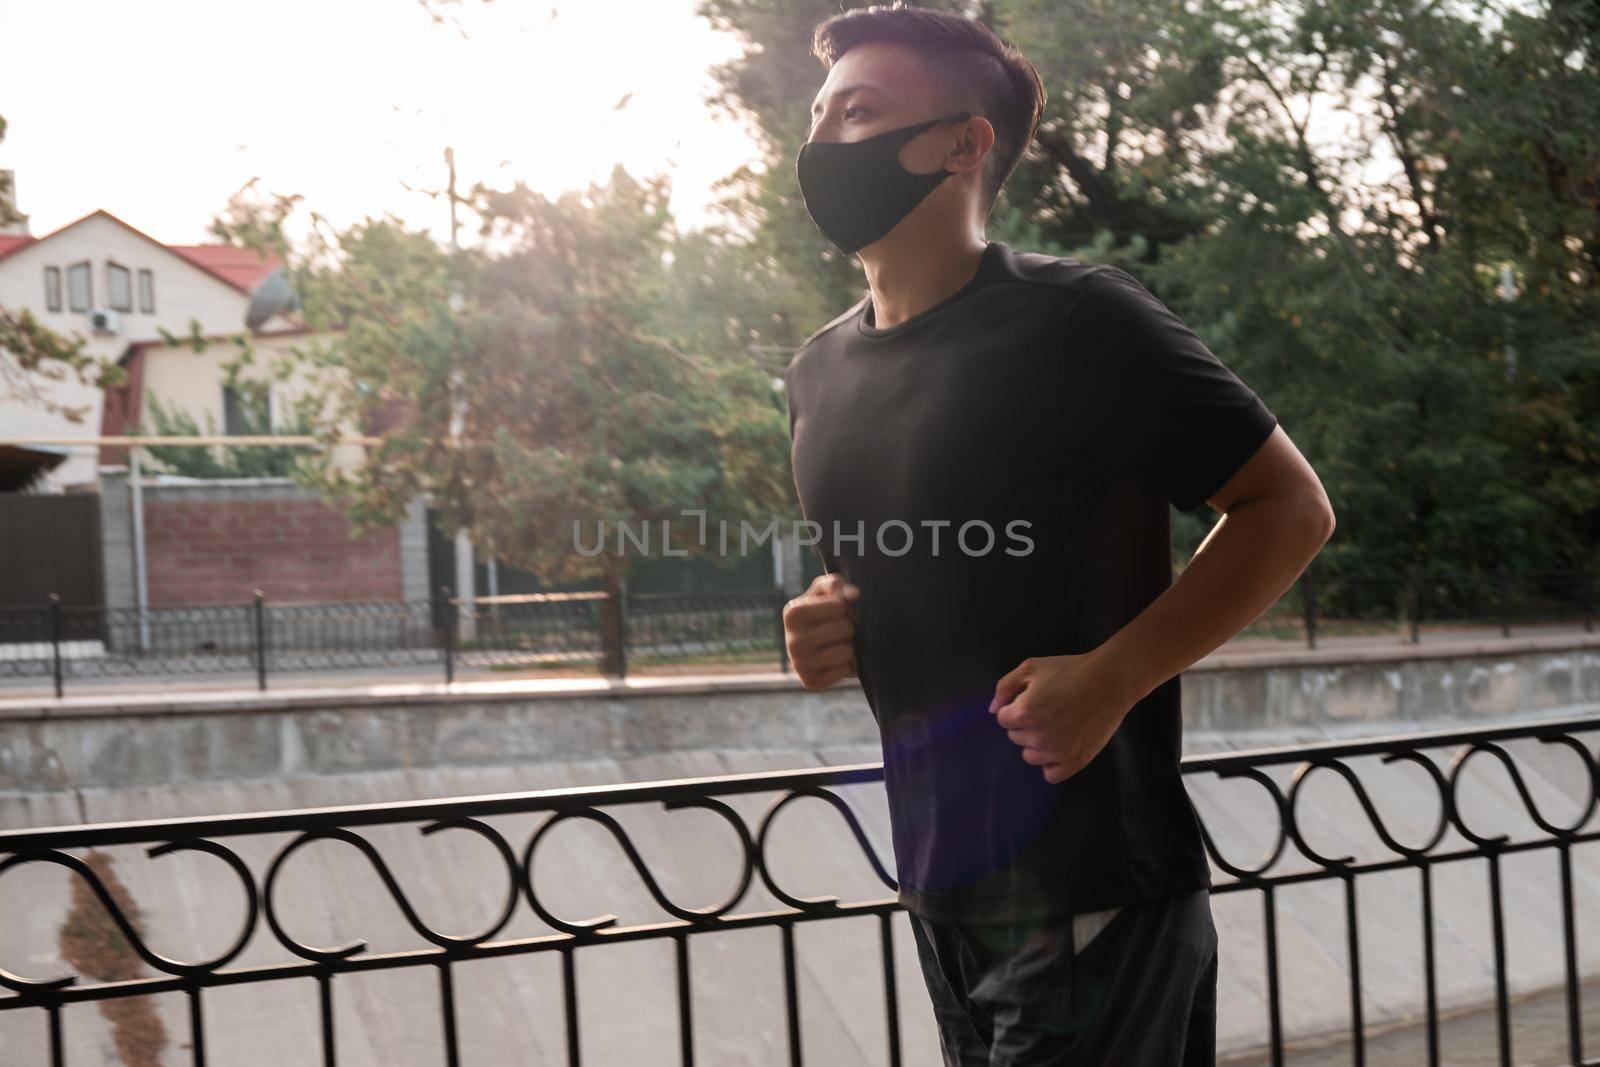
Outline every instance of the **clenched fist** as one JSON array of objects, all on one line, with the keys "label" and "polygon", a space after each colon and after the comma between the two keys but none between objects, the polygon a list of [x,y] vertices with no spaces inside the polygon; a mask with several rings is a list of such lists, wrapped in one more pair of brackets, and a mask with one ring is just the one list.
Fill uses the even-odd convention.
[{"label": "clenched fist", "polygon": [[1101,647],[1085,654],[1028,657],[999,680],[989,710],[1021,751],[1023,761],[1040,767],[1046,781],[1056,785],[1080,771],[1103,750],[1141,695],[1126,672],[1116,667]]},{"label": "clenched fist", "polygon": [[828,573],[817,577],[806,592],[786,603],[782,615],[788,656],[805,690],[817,690],[825,688],[844,678],[856,676],[853,604],[860,596],[859,588],[838,574]]}]

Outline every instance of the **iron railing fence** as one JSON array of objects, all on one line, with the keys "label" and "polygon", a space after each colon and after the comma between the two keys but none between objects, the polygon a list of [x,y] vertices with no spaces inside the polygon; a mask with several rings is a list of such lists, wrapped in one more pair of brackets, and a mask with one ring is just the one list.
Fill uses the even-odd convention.
[{"label": "iron railing fence", "polygon": [[[1192,793],[1199,778],[1249,781],[1267,803],[1254,811],[1264,849],[1253,862],[1224,854],[1211,827],[1238,815],[1201,802],[1202,835],[1213,865],[1221,872],[1212,894],[1252,893],[1260,900],[1265,949],[1266,1013],[1273,1064],[1281,1064],[1283,999],[1278,913],[1281,894],[1292,887],[1332,883],[1342,897],[1351,1060],[1358,1067],[1365,1062],[1362,943],[1357,887],[1363,877],[1414,872],[1425,1063],[1448,1062],[1441,1056],[1436,872],[1462,864],[1482,864],[1489,921],[1497,1063],[1510,1066],[1514,1061],[1507,928],[1508,904],[1546,919],[1538,925],[1560,924],[1564,1040],[1570,1064],[1600,1064],[1600,1059],[1585,1059],[1576,891],[1585,887],[1574,874],[1574,850],[1600,837],[1594,818],[1600,795],[1600,718],[1577,718],[1186,758],[1182,767]],[[1508,899],[1503,873],[1508,858],[1531,853],[1551,854],[1556,862],[1555,890],[1550,899]],[[1386,803],[1378,777],[1391,788],[1410,777],[1404,801]],[[1343,804],[1330,803],[1327,779],[1342,780]],[[1348,846],[1355,837],[1363,842],[1352,852],[1327,847],[1330,839]],[[1535,776],[1546,784],[1532,789]]]},{"label": "iron railing fence", "polygon": [[[458,665],[486,669],[605,663],[603,611],[607,594],[587,591],[474,598],[469,608],[446,590],[430,601],[351,603],[278,603],[261,594],[240,604],[134,609],[47,605],[0,609],[0,678],[50,678],[60,696],[68,679],[107,679],[196,674],[252,673],[261,689],[275,673],[435,664],[450,682]],[[1398,630],[1417,643],[1422,627],[1495,625],[1506,638],[1518,627],[1563,625],[1594,631],[1597,583],[1589,572],[1568,570],[1341,574],[1316,566],[1243,634],[1302,639],[1314,649],[1320,636]],[[776,588],[729,592],[621,594],[619,644],[614,660],[621,675],[633,664],[737,662],[772,663],[788,671],[781,612],[788,595]]]},{"label": "iron railing fence", "polygon": [[[625,593],[621,596],[624,672],[627,665],[691,659],[697,662],[737,659],[772,662],[783,647],[781,610],[788,597],[780,588],[767,590],[684,593]],[[458,638],[455,648],[458,663],[479,666],[503,664],[598,660],[601,652],[603,592],[576,592],[476,598],[471,622],[472,636]]]},{"label": "iron railing fence", "polygon": [[[781,941],[786,1062],[804,1062],[794,932],[803,923],[872,916],[886,1023],[884,1063],[903,1063],[892,925],[896,885],[845,791],[883,782],[882,763],[398,803],[0,831],[0,876],[19,866],[57,864],[83,884],[153,975],[123,964],[115,981],[87,981],[78,972],[25,978],[11,961],[0,961],[0,1011],[40,1012],[52,1066],[63,1067],[67,1008],[92,1002],[178,991],[186,996],[191,1064],[207,1065],[206,1000],[219,986],[303,979],[316,987],[322,1064],[337,1064],[336,1005],[343,975],[399,968],[433,968],[443,1063],[460,1063],[456,973],[476,959],[556,952],[562,993],[550,1010],[562,1021],[569,1064],[581,1063],[580,998],[606,995],[581,983],[577,954],[608,943],[669,942],[675,961],[676,1047],[651,1062],[697,1063],[691,949],[700,934],[776,927]],[[1508,912],[1558,935],[1566,1053],[1570,1064],[1598,1063],[1584,1058],[1577,914],[1593,891],[1574,871],[1575,854],[1600,836],[1593,823],[1600,790],[1600,718],[1579,718],[1192,757],[1182,763],[1213,869],[1213,898],[1249,893],[1259,900],[1263,934],[1258,962],[1240,964],[1242,950],[1227,948],[1229,967],[1253,969],[1265,994],[1257,1029],[1274,1065],[1284,1062],[1285,962],[1278,914],[1281,898],[1294,887],[1327,882],[1339,888],[1351,1061],[1363,1065],[1369,1036],[1363,1013],[1365,969],[1358,889],[1398,873],[1413,878],[1416,946],[1426,1053],[1408,1062],[1453,1062],[1441,1056],[1436,886],[1446,868],[1465,866],[1482,872],[1487,914],[1485,985],[1491,980],[1497,1062],[1515,1063],[1508,983]],[[100,876],[105,849],[133,845],[152,860],[179,852],[202,853],[237,880],[243,915],[230,945],[213,955],[183,960],[156,952]],[[425,947],[386,952],[354,939],[328,949],[298,940],[278,895],[285,866],[298,850],[319,840],[340,842],[362,854]],[[400,828],[425,836],[446,830],[469,832],[504,874],[497,919],[477,933],[453,936],[424,921],[373,840]],[[574,819],[599,824],[621,847],[645,891],[670,918],[557,915],[533,873],[539,845],[556,826]],[[714,883],[734,887],[712,907],[691,907],[662,888],[682,883],[646,862],[626,827],[640,804],[670,813],[699,808],[725,834],[737,859]],[[799,893],[785,874],[778,815],[803,798],[825,802],[837,851],[859,850],[863,870],[887,893],[865,901]],[[1554,857],[1557,874],[1546,896],[1509,897],[1503,874],[1515,857],[1533,853]],[[284,950],[286,962],[229,967],[253,937]],[[524,904],[552,931],[535,936],[499,938]],[[1237,857],[1240,825],[1256,826],[1266,849],[1254,863]],[[492,818],[529,814],[542,818],[510,837]],[[820,830],[806,825],[798,848],[815,857]],[[1237,995],[1220,1005],[1223,1012],[1256,1011]],[[756,883],[768,896],[779,908],[751,906]],[[1346,804],[1329,804],[1326,786],[1335,785]],[[1319,943],[1317,954],[1340,955],[1338,944]],[[162,872],[145,869],[138,880],[149,886]],[[768,797],[757,816],[748,796]],[[1341,995],[1319,986],[1319,999]]]},{"label": "iron railing fence", "polygon": [[0,610],[0,675],[91,679],[250,672],[264,677],[267,672],[438,662],[442,645],[440,624],[429,603],[272,604],[260,597],[244,604],[161,607],[144,611],[54,605],[38,608]]},{"label": "iron railing fence", "polygon": [[[293,672],[422,665],[436,665],[451,682],[459,666],[493,669],[603,662],[602,592],[577,592],[478,598],[469,613],[448,593],[432,601],[282,604],[260,595],[244,604],[124,609],[50,605],[0,609],[0,678],[48,678],[61,696],[69,679],[130,679],[160,676],[250,674],[262,690],[272,675]],[[747,661],[789,670],[782,626],[783,590],[675,594],[623,593],[619,660],[623,674],[631,663]]]},{"label": "iron railing fence", "polygon": [[1312,565],[1270,610],[1246,629],[1246,633],[1301,637],[1314,649],[1318,637],[1399,631],[1418,644],[1422,627],[1475,627],[1491,623],[1509,638],[1513,626],[1567,625],[1593,632],[1600,595],[1600,579],[1591,571],[1579,569],[1503,569],[1491,571],[1452,569],[1343,572],[1321,563]]}]

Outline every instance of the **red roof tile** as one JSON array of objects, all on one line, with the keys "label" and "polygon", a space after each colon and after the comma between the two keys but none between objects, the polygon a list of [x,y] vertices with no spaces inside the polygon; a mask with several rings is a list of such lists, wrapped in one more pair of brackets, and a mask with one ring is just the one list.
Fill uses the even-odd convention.
[{"label": "red roof tile", "polygon": [[264,258],[254,250],[227,245],[173,245],[166,246],[204,269],[221,276],[240,289],[251,290],[264,277],[282,264],[281,258],[271,254]]}]

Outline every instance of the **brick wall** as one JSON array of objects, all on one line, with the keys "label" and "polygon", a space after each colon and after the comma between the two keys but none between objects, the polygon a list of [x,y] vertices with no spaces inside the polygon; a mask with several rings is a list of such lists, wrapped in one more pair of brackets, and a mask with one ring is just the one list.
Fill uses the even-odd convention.
[{"label": "brick wall", "polygon": [[149,600],[151,607],[243,602],[259,587],[271,601],[394,601],[406,597],[399,528],[376,528],[358,539],[350,536],[351,527],[342,515],[316,495],[300,487],[263,481],[248,485],[169,485],[148,487],[144,492],[145,530]]}]

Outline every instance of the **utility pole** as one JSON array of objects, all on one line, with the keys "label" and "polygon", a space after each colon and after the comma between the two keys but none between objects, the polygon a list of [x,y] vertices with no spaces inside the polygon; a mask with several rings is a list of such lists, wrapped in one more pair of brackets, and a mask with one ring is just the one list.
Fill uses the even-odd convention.
[{"label": "utility pole", "polygon": [[129,447],[129,473],[130,517],[135,577],[135,599],[138,637],[138,646],[141,652],[147,652],[150,648],[147,557],[143,497],[143,474],[141,464],[141,446],[135,444]]},{"label": "utility pole", "polygon": [[[475,567],[474,550],[469,531],[464,529],[457,532],[454,539],[455,587],[458,603],[459,634],[463,639],[475,637]],[[451,243],[453,251],[459,252],[458,195],[456,189],[456,172],[453,148],[446,145],[444,156],[448,172],[446,195],[449,203]],[[460,399],[461,373],[459,364],[452,370],[451,381],[453,397],[449,432],[457,447],[464,432],[464,410]],[[459,291],[451,294],[451,312],[460,312],[464,302]]]}]

